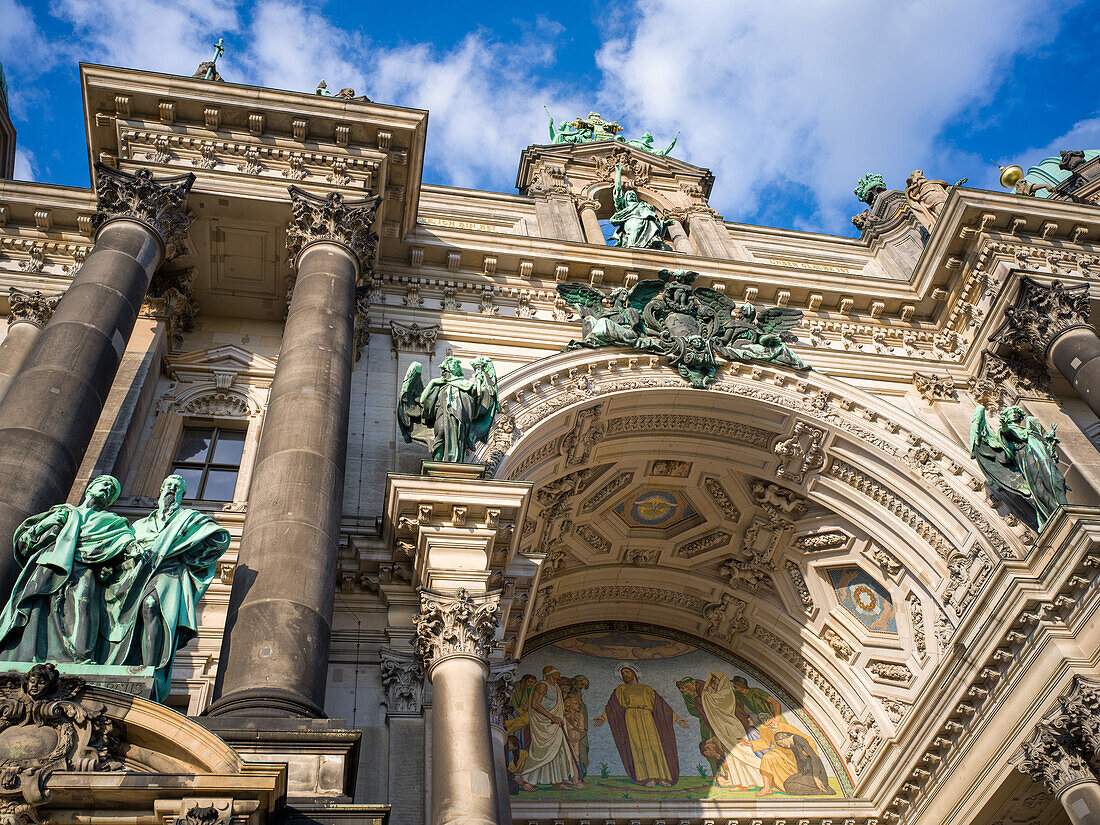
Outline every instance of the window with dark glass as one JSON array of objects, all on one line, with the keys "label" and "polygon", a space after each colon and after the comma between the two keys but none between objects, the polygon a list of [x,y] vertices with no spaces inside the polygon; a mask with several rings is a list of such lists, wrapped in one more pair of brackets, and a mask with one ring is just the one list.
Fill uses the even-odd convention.
[{"label": "window with dark glass", "polygon": [[244,449],[245,431],[216,427],[184,427],[173,468],[173,472],[183,477],[187,486],[186,498],[194,500],[229,501],[233,498]]}]

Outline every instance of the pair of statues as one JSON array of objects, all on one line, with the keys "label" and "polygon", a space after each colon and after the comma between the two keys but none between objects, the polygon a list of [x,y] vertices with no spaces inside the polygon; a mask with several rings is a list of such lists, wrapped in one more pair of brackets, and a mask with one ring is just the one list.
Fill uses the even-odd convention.
[{"label": "pair of statues", "polygon": [[489,358],[479,357],[472,361],[473,378],[466,378],[461,362],[455,356],[449,356],[441,363],[441,376],[423,385],[423,365],[415,360],[407,370],[399,396],[397,410],[398,422],[406,443],[414,441],[428,446],[435,461],[462,463],[477,442],[486,440],[499,407],[495,366]]},{"label": "pair of statues", "polygon": [[545,107],[549,120],[549,131],[552,144],[573,143],[590,143],[606,140],[613,140],[657,156],[667,156],[675,146],[679,136],[679,131],[665,150],[657,150],[654,146],[654,136],[647,130],[639,139],[627,140],[620,133],[623,129],[615,122],[606,122],[596,113],[590,113],[587,118],[578,118],[570,123],[562,123],[555,128],[554,118]]},{"label": "pair of statues", "polygon": [[1065,477],[1057,466],[1058,454],[1055,424],[1045,433],[1038,421],[1018,406],[1011,406],[1000,413],[995,429],[988,425],[985,406],[979,405],[973,414],[970,437],[971,454],[982,470],[987,482],[998,498],[1006,504],[1016,517],[1040,532],[1059,507],[1067,504]]},{"label": "pair of statues", "polygon": [[174,654],[197,634],[197,605],[213,579],[219,558],[230,543],[229,533],[204,514],[181,506],[187,488],[183,478],[172,474],[164,480],[156,510],[133,524],[107,509],[121,493],[118,480],[106,474],[91,481],[80,505],[61,504],[22,522],[13,538],[15,556],[22,568],[8,602],[0,614],[0,658],[7,661],[149,666],[154,668],[154,698],[162,702],[169,693]]}]

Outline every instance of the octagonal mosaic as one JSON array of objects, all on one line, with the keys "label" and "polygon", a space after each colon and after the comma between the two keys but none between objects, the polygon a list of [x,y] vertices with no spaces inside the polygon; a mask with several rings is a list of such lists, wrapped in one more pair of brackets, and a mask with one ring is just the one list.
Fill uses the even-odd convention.
[{"label": "octagonal mosaic", "polygon": [[886,589],[860,568],[853,566],[829,569],[828,574],[839,604],[847,610],[870,631],[897,634],[896,614],[892,600]]},{"label": "octagonal mosaic", "polygon": [[696,514],[695,510],[681,492],[667,489],[647,489],[618,504],[613,510],[629,527],[648,528],[669,528]]}]

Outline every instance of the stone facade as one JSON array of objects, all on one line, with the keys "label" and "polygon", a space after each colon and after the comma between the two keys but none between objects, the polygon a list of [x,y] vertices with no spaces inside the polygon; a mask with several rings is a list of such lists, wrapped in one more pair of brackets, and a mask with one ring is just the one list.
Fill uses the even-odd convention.
[{"label": "stone facade", "polygon": [[[120,513],[144,516],[188,429],[242,432],[233,490],[195,502],[234,537],[201,604],[197,638],[177,653],[168,707],[73,683],[49,722],[12,676],[0,712],[0,812],[7,822],[276,822],[505,823],[949,823],[1096,822],[1100,573],[1100,342],[1091,324],[1090,286],[1100,269],[1100,213],[1092,203],[956,188],[918,221],[904,193],[869,186],[856,240],[727,222],[709,203],[710,171],[613,141],[529,146],[518,159],[517,194],[476,192],[422,182],[427,113],[387,105],[95,66],[81,67],[96,186],[87,191],[0,179],[0,306],[9,314],[0,363],[0,503],[4,543],[28,509],[79,498],[89,477],[110,472],[123,481]],[[581,284],[608,294],[681,270],[697,274],[692,288],[733,302],[802,312],[781,340],[811,371],[764,359],[719,358],[706,382],[686,380],[659,345],[565,348],[588,330],[556,287]],[[745,677],[783,706],[781,715],[819,754],[834,793],[730,790],[685,699],[667,678],[675,663],[705,661]],[[413,360],[434,376],[445,357],[494,359],[501,408],[487,439],[461,464],[437,464],[398,436],[395,402]],[[970,451],[970,424],[979,403],[993,415],[1016,404],[1057,435],[1071,502],[1035,533],[992,493]],[[627,661],[676,714],[681,772],[672,790],[632,779],[614,740],[602,690]],[[573,736],[562,781],[541,782],[519,762],[534,695],[555,695],[542,662],[583,661],[605,669],[566,677],[587,702],[585,741]],[[60,430],[39,376],[64,376],[79,325],[93,328],[114,363],[83,390],[84,431]],[[667,250],[613,248],[602,243],[616,167],[638,196],[670,221]],[[7,738],[13,725],[36,742],[62,724],[74,748],[34,766]],[[123,275],[128,305],[110,315],[80,296]],[[105,262],[109,242],[135,250],[125,264]],[[600,762],[623,786],[604,796]]]}]

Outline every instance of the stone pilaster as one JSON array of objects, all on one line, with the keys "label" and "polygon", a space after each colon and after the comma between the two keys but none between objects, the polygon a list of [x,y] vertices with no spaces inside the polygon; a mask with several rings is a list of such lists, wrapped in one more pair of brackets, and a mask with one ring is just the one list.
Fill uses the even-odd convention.
[{"label": "stone pilaster", "polygon": [[490,721],[493,746],[494,770],[500,821],[507,822],[511,821],[510,800],[507,777],[506,716],[515,684],[518,660],[491,663],[488,682],[488,694]]},{"label": "stone pilaster", "polygon": [[377,237],[371,228],[381,198],[347,202],[336,192],[322,199],[291,186],[292,215],[286,240],[297,272],[251,484],[251,493],[230,600],[214,702],[208,714],[253,717],[319,717],[323,715],[342,505],[349,416],[357,283],[372,264]]},{"label": "stone pilaster", "polygon": [[[9,545],[16,526],[27,517],[66,499],[110,390],[154,271],[167,259],[182,251],[191,216],[186,207],[193,174],[155,180],[147,169],[130,174],[96,164],[97,209],[92,222],[96,230],[95,243],[48,322],[27,353],[0,404],[0,545]],[[0,598],[6,599],[19,569],[10,554],[0,554]]]},{"label": "stone pilaster", "polygon": [[7,334],[0,344],[0,401],[2,399],[57,305],[60,297],[47,297],[41,291],[28,292],[14,287],[9,290],[9,313],[7,319]]},{"label": "stone pilaster", "polygon": [[385,701],[388,719],[398,716],[419,716],[422,711],[424,684],[424,673],[421,661],[411,650],[405,651],[383,648],[380,652],[380,668],[382,685],[385,691]]},{"label": "stone pilaster", "polygon": [[436,825],[502,825],[492,741],[487,690],[488,656],[493,648],[500,620],[499,597],[496,593],[475,597],[466,590],[446,593],[420,588],[421,609],[415,620],[417,650],[433,687],[432,744],[432,803],[431,824]]},{"label": "stone pilaster", "polygon": [[1058,280],[1045,284],[1025,275],[1020,277],[1019,291],[1014,305],[1006,309],[1004,322],[992,339],[1017,353],[1029,356],[1061,372],[1094,413],[1100,416],[1100,337],[1090,323],[1089,286],[1066,287]]}]

